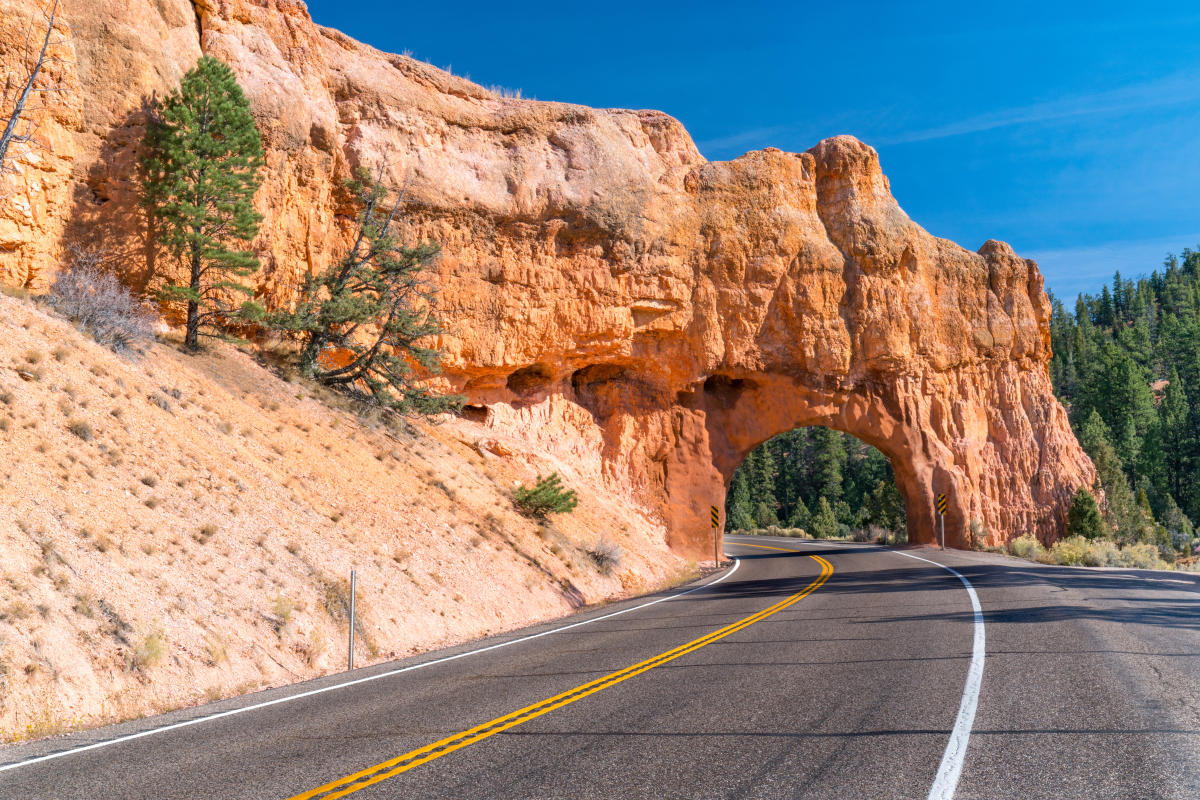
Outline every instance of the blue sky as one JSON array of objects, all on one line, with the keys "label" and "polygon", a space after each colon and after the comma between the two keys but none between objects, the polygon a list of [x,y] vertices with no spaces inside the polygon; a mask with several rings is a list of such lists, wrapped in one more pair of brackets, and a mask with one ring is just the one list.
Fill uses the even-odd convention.
[{"label": "blue sky", "polygon": [[708,159],[727,159],[767,145],[798,152],[833,134],[852,133],[876,148],[900,204],[925,228],[974,250],[990,237],[1009,241],[1022,255],[1038,259],[1051,289],[1064,298],[1097,289],[1117,269],[1131,277],[1159,267],[1165,254],[1200,244],[1200,6],[1192,2],[958,2],[688,3],[398,3],[373,0],[310,0],[313,19],[387,51],[405,52],[486,85],[520,88],[526,97],[612,107],[661,109],[683,121]]}]

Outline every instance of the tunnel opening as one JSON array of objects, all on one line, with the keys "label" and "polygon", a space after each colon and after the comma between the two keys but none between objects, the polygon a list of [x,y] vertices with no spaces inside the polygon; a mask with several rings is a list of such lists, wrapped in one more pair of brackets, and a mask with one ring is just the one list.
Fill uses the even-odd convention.
[{"label": "tunnel opening", "polygon": [[859,541],[893,545],[908,543],[908,529],[904,498],[898,489],[892,464],[883,452],[851,435],[822,426],[801,427],[777,435],[752,449],[729,480],[725,503],[725,529],[727,533],[776,535]]}]

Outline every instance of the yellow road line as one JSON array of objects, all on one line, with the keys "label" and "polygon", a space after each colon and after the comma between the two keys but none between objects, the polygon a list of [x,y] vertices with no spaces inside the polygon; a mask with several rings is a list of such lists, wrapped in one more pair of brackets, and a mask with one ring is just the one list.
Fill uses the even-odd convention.
[{"label": "yellow road line", "polygon": [[[787,552],[799,554],[801,551],[785,548],[747,543],[743,542],[730,540],[730,544],[756,548]],[[819,560],[823,560],[816,556],[810,556]]]},{"label": "yellow road line", "polygon": [[809,555],[822,566],[820,575],[802,590],[759,612],[697,639],[626,668],[586,683],[537,703],[505,715],[290,798],[287,800],[335,800],[402,773],[588,696],[694,651],[743,629],[786,608],[815,591],[828,580],[833,571],[832,565],[820,556]]}]

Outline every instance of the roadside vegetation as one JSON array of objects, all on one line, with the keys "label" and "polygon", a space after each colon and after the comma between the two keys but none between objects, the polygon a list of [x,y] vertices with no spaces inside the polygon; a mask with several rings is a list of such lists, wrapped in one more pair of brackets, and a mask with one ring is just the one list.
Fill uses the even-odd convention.
[{"label": "roadside vegetation", "polygon": [[260,263],[251,248],[262,217],[253,207],[253,198],[259,188],[264,161],[262,142],[247,100],[232,70],[218,59],[205,55],[183,78],[180,86],[157,107],[146,132],[141,202],[149,214],[154,241],[169,259],[179,264],[185,281],[177,282],[175,273],[164,275],[156,297],[164,306],[184,306],[186,348],[197,351],[200,335],[221,335],[230,324],[253,322],[264,316],[263,308],[253,301],[254,289],[243,281],[258,271]]},{"label": "roadside vegetation", "polygon": [[433,241],[405,247],[395,236],[394,227],[400,214],[402,198],[362,168],[342,188],[359,211],[351,246],[337,263],[308,279],[295,309],[267,316],[264,321],[271,329],[299,342],[299,369],[302,374],[367,404],[387,410],[428,415],[460,410],[464,397],[433,392],[425,379],[439,370],[441,352],[427,345],[442,329],[434,312],[435,294],[426,277],[440,250]]},{"label": "roadside vegetation", "polygon": [[514,492],[514,503],[521,512],[532,517],[543,518],[552,513],[569,513],[574,510],[578,503],[576,492],[563,486],[560,476],[555,472],[543,477],[539,476],[533,486],[518,486]]},{"label": "roadside vegetation", "polygon": [[1069,536],[1055,542],[1050,548],[1046,548],[1036,537],[1027,534],[1011,541],[1007,549],[1011,555],[1042,563],[1068,566],[1115,567],[1168,570],[1175,569],[1198,571],[1194,562],[1169,563],[1161,558],[1158,548],[1149,543],[1135,543],[1120,545],[1110,539],[1090,539],[1080,536]]},{"label": "roadside vegetation", "polygon": [[1180,257],[1168,256],[1161,269],[1132,282],[1119,274],[1096,295],[1083,294],[1076,298],[1073,313],[1059,300],[1053,299],[1051,325],[1053,353],[1050,370],[1056,393],[1067,409],[1074,431],[1098,470],[1097,486],[1083,489],[1073,500],[1068,532],[1090,540],[1106,539],[1123,549],[1142,543],[1154,548],[1163,562],[1190,561],[1198,542],[1193,522],[1200,517],[1200,252],[1185,249]]}]

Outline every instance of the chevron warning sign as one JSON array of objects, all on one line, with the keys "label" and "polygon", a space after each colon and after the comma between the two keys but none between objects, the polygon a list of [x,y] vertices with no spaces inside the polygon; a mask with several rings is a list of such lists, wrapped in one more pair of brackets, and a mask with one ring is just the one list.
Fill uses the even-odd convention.
[{"label": "chevron warning sign", "polygon": [[720,513],[718,508],[715,504],[710,507],[712,527],[716,528],[719,527],[720,521]]},{"label": "chevron warning sign", "polygon": [[944,516],[947,506],[947,496],[943,493],[939,493],[936,497],[935,505],[938,514]]}]

